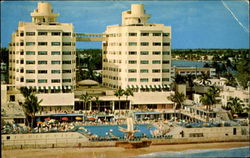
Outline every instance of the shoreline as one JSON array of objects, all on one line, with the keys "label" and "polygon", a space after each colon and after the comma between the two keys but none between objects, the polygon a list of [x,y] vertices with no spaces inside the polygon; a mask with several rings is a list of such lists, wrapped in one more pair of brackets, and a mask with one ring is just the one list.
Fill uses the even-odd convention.
[{"label": "shoreline", "polygon": [[88,148],[60,148],[32,149],[20,149],[6,150],[2,150],[2,157],[5,158],[41,158],[80,158],[84,157],[91,158],[118,158],[116,157],[122,158],[133,157],[141,155],[147,154],[164,151],[183,151],[193,149],[224,149],[240,147],[250,146],[250,142],[224,142],[220,143],[206,143],[184,144],[177,144],[171,145],[173,144],[165,145],[153,145],[147,148],[131,149],[126,149],[118,147],[110,147]]}]

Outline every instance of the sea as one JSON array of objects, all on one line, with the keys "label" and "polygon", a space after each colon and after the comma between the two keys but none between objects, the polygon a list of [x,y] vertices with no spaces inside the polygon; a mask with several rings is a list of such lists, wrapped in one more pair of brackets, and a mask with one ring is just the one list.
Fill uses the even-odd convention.
[{"label": "sea", "polygon": [[243,147],[234,148],[224,149],[196,149],[181,151],[165,151],[153,153],[142,155],[133,158],[194,158],[192,157],[207,158],[214,157],[218,158],[225,157],[242,158],[246,157],[250,157],[250,146],[247,146]]},{"label": "sea", "polygon": [[193,61],[179,60],[172,60],[172,65],[171,63],[172,67],[197,67],[198,68],[203,67],[206,62]]}]

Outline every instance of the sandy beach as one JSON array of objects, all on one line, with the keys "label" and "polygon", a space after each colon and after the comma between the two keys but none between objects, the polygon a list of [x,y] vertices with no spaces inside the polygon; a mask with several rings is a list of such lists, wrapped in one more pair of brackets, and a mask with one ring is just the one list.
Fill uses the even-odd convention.
[{"label": "sandy beach", "polygon": [[225,143],[213,143],[193,144],[189,144],[167,145],[154,145],[147,148],[133,149],[125,149],[116,147],[98,148],[60,148],[50,149],[52,148],[44,149],[27,149],[19,150],[21,149],[15,150],[2,150],[2,157],[5,158],[124,158],[136,156],[155,152],[166,151],[182,151],[190,149],[213,149],[217,148],[218,149],[239,147],[248,146],[250,145],[249,142],[227,142]]}]

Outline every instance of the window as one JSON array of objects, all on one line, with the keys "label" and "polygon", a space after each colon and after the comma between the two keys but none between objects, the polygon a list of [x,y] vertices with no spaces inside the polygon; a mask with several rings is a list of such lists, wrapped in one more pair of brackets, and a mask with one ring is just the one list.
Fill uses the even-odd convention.
[{"label": "window", "polygon": [[47,79],[38,79],[38,83],[47,83]]},{"label": "window", "polygon": [[26,51],[26,55],[35,55],[35,51]]},{"label": "window", "polygon": [[163,51],[163,55],[170,55],[170,52],[168,51]]},{"label": "window", "polygon": [[62,35],[65,36],[71,36],[71,32],[63,32]]},{"label": "window", "polygon": [[135,42],[129,42],[128,45],[131,46],[137,46],[137,43]]},{"label": "window", "polygon": [[54,46],[60,46],[60,42],[51,42],[51,45]]},{"label": "window", "polygon": [[47,61],[43,60],[39,61],[38,60],[38,64],[43,65],[43,64],[47,64]]},{"label": "window", "polygon": [[60,64],[60,61],[51,61],[51,64]]},{"label": "window", "polygon": [[47,36],[47,32],[38,32],[38,36]]},{"label": "window", "polygon": [[153,46],[161,46],[161,43],[159,42],[153,42]]},{"label": "window", "polygon": [[152,82],[160,82],[160,78],[152,78]]},{"label": "window", "polygon": [[151,54],[156,55],[160,55],[162,53],[159,51],[153,51],[153,53]]},{"label": "window", "polygon": [[60,51],[53,51],[52,50],[51,55],[60,55]]},{"label": "window", "polygon": [[162,69],[162,72],[165,73],[169,73],[169,69]]},{"label": "window", "polygon": [[141,36],[149,36],[149,33],[141,33]]},{"label": "window", "polygon": [[161,33],[153,33],[153,36],[161,36]]},{"label": "window", "polygon": [[71,82],[71,79],[62,79],[62,82],[65,82],[63,83],[67,82]]},{"label": "window", "polygon": [[137,33],[129,33],[129,36],[137,36]]},{"label": "window", "polygon": [[60,70],[51,70],[51,73],[54,74],[60,74]]},{"label": "window", "polygon": [[129,69],[128,72],[131,73],[136,73],[138,71],[135,69]]},{"label": "window", "polygon": [[54,83],[60,83],[60,79],[52,79],[51,82]]},{"label": "window", "polygon": [[150,62],[147,60],[141,60],[140,63],[143,64],[148,64]]},{"label": "window", "polygon": [[62,34],[59,32],[51,32],[51,35],[54,36],[60,36]]},{"label": "window", "polygon": [[47,44],[47,42],[38,42],[38,45],[41,46],[46,46]]},{"label": "window", "polygon": [[135,78],[128,78],[128,82],[136,82],[138,80]]},{"label": "window", "polygon": [[160,69],[152,69],[152,72],[155,73],[160,73]]},{"label": "window", "polygon": [[26,60],[26,64],[35,64],[35,61],[33,60]]},{"label": "window", "polygon": [[129,55],[136,55],[138,53],[135,51],[129,51]]},{"label": "window", "polygon": [[141,46],[148,46],[150,44],[147,42],[141,42]]},{"label": "window", "polygon": [[63,51],[62,54],[65,55],[71,55],[71,51]]},{"label": "window", "polygon": [[165,42],[164,41],[163,46],[170,46],[170,43],[169,42]]},{"label": "window", "polygon": [[26,32],[26,36],[35,36],[35,32]]},{"label": "window", "polygon": [[169,60],[163,60],[163,64],[169,64],[170,63]]},{"label": "window", "polygon": [[64,60],[66,61],[62,61],[62,64],[71,64],[71,60]]},{"label": "window", "polygon": [[163,33],[163,36],[169,36],[171,34],[167,33]]},{"label": "window", "polygon": [[169,78],[162,78],[162,81],[169,81]]},{"label": "window", "polygon": [[140,82],[148,82],[148,78],[142,78],[141,77]]},{"label": "window", "polygon": [[38,55],[47,55],[47,51],[38,51]]},{"label": "window", "polygon": [[161,64],[161,61],[159,60],[154,60],[153,59],[152,64]]},{"label": "window", "polygon": [[47,70],[38,70],[38,74],[47,74]]},{"label": "window", "polygon": [[65,46],[71,46],[71,42],[63,42],[62,45]]},{"label": "window", "polygon": [[148,55],[150,53],[147,51],[141,51],[140,54],[143,55]]},{"label": "window", "polygon": [[35,42],[26,42],[26,46],[34,46],[35,44]]},{"label": "window", "polygon": [[71,73],[71,70],[62,70],[62,73]]},{"label": "window", "polygon": [[34,83],[35,81],[35,79],[26,79],[26,83]]},{"label": "window", "polygon": [[148,73],[148,69],[142,69],[141,68],[140,73]]},{"label": "window", "polygon": [[35,70],[26,70],[26,74],[35,73]]},{"label": "window", "polygon": [[129,60],[128,63],[131,64],[136,64],[138,62],[135,60]]}]

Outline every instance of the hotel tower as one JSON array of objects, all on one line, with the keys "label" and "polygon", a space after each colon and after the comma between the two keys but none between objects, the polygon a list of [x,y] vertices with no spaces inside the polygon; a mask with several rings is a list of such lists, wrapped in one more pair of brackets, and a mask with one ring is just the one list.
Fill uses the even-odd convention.
[{"label": "hotel tower", "polygon": [[148,23],[148,19],[152,16],[150,14],[146,14],[143,4],[132,4],[131,10],[122,12],[122,25],[107,26],[105,33],[106,37],[106,41],[103,41],[103,85],[113,88],[119,88],[117,87],[125,88],[130,87],[142,91],[149,91],[153,89],[160,89],[170,84],[171,56],[171,27],[160,24]]},{"label": "hotel tower", "polygon": [[75,69],[76,65],[75,60],[75,44],[74,29],[72,24],[56,22],[59,14],[53,12],[50,3],[44,3],[40,2],[37,9],[34,10],[31,14],[32,22],[19,22],[19,26],[15,33],[12,34],[12,40],[9,46],[9,81],[17,87],[24,86],[32,87],[40,91],[49,92],[66,91],[75,87]]}]

